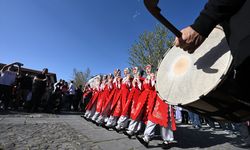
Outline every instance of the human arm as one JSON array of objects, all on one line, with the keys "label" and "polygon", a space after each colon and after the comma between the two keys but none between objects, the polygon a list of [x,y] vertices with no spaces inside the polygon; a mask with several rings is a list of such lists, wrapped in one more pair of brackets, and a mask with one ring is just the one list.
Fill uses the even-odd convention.
[{"label": "human arm", "polygon": [[47,76],[45,79],[41,79],[36,77],[34,77],[34,80],[39,81],[46,81],[47,80]]},{"label": "human arm", "polygon": [[21,66],[23,66],[23,64],[21,63],[17,63],[18,66],[17,75],[20,75]]},{"label": "human arm", "polygon": [[7,70],[10,66],[18,65],[19,66],[18,71],[19,74],[19,70],[20,66],[24,65],[18,62],[13,62],[15,63],[8,64],[4,66],[1,70],[1,72],[3,72]]},{"label": "human arm", "polygon": [[245,2],[247,0],[209,0],[200,14],[191,26],[189,26],[180,31],[182,32],[182,38],[176,38],[175,40],[175,44],[176,46],[181,48],[190,53],[193,53],[203,42],[213,29],[214,27],[220,23],[230,19],[230,17],[234,15],[242,6]]},{"label": "human arm", "polygon": [[46,74],[44,78],[41,74],[37,74],[39,75],[35,76],[33,80],[36,81],[47,81],[47,77]]}]

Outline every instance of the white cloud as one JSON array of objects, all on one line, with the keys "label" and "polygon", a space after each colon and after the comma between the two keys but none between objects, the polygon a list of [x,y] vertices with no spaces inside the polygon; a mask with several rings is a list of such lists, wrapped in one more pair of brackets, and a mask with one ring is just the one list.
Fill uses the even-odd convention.
[{"label": "white cloud", "polygon": [[138,11],[136,11],[132,17],[133,17],[134,20],[136,18],[140,15],[142,14]]}]

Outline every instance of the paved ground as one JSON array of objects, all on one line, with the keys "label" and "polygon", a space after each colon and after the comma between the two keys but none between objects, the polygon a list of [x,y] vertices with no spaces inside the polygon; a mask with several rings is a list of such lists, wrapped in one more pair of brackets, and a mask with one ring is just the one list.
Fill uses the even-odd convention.
[{"label": "paved ground", "polygon": [[[80,115],[71,113],[58,115],[50,114],[41,114],[43,113],[33,114],[9,112],[11,113],[0,114],[0,149],[67,149],[73,149],[80,150],[84,149],[89,150],[141,150],[146,148],[135,138],[129,139],[124,135],[117,133],[114,131],[107,131],[106,129],[97,126],[92,123],[87,121],[80,117]],[[242,143],[239,136],[228,134],[221,130],[211,131],[207,130],[191,129],[190,125],[180,125],[179,123],[175,136],[178,143],[170,147],[166,147],[163,149],[169,149],[173,150],[186,149],[194,150],[199,149],[212,149],[216,150],[221,149],[243,150],[248,149],[238,146]],[[158,139],[150,142],[149,149],[155,150],[162,149],[161,141]]]}]

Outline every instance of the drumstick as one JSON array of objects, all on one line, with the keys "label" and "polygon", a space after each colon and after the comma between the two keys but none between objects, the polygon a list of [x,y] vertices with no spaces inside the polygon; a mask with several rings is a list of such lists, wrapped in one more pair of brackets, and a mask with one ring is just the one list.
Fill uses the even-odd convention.
[{"label": "drumstick", "polygon": [[160,12],[161,10],[157,5],[159,1],[160,0],[144,0],[144,3],[146,7],[152,15],[156,18],[166,27],[174,34],[179,38],[181,37],[182,33],[173,25],[163,16],[162,16]]}]

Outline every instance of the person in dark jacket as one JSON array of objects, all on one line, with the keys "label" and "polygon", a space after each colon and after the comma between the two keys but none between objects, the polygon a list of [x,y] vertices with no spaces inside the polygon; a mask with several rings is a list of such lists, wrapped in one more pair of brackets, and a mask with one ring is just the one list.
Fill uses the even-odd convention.
[{"label": "person in dark jacket", "polygon": [[42,73],[39,74],[35,76],[33,80],[32,91],[31,108],[32,109],[27,111],[35,112],[38,111],[38,108],[41,102],[42,97],[45,92],[46,92],[47,80],[48,69],[46,68],[44,68],[42,72]]},{"label": "person in dark jacket", "polygon": [[82,100],[83,96],[82,85],[79,85],[76,89],[75,91],[75,95],[74,99],[73,104],[74,111],[78,111],[80,106],[79,105],[79,104]]},{"label": "person in dark jacket", "polygon": [[[182,34],[182,38],[176,38],[175,43],[176,46],[181,48],[190,53],[193,53],[203,42],[208,36],[216,25],[221,24],[222,24],[223,28],[226,33],[227,39],[229,38],[230,34],[230,30],[227,30],[229,23],[230,20],[243,6],[245,4],[246,0],[209,0],[206,4],[204,8],[200,13],[200,14],[196,19],[193,24],[181,30]],[[240,20],[248,20],[248,22],[250,18],[243,18]]]},{"label": "person in dark jacket", "polygon": [[[234,82],[230,85],[237,85],[238,88],[234,88],[235,91],[233,96],[239,99],[244,100],[248,105],[250,102],[250,89],[249,85],[250,81],[250,33],[250,1],[244,0],[209,0],[206,4],[204,8],[196,19],[193,24],[181,30],[182,36],[175,39],[175,45],[181,48],[189,53],[194,53],[197,48],[202,44],[209,35],[215,26],[219,24],[223,27],[230,50],[233,57],[232,70],[228,76],[225,82]],[[250,136],[249,133],[245,139],[246,144],[250,147]],[[245,131],[241,133],[248,133],[248,131]],[[229,87],[225,87],[228,88],[233,88]]]},{"label": "person in dark jacket", "polygon": [[249,75],[250,76],[250,38],[250,1],[242,0],[209,0],[206,4],[204,8],[196,19],[193,24],[181,30],[182,36],[175,39],[175,45],[181,48],[189,53],[193,53],[203,42],[208,36],[216,25],[220,24],[223,27],[230,50],[233,57],[232,68],[228,80],[233,81],[237,88],[232,88],[238,91],[234,92],[235,96],[240,99],[246,99],[249,103],[250,95],[250,89],[249,85],[250,81]]}]

